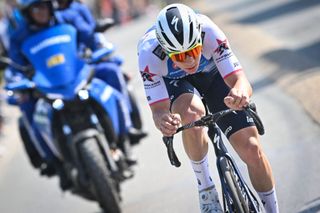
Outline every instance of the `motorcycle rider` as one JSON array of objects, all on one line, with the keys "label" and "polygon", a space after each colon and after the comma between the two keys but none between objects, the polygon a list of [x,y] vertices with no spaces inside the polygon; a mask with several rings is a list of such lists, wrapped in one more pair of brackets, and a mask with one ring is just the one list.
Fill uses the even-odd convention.
[{"label": "motorcycle rider", "polygon": [[[57,24],[62,24],[63,22],[55,17],[54,4],[49,0],[18,0],[19,9],[25,20],[25,24],[19,27],[10,37],[10,46],[8,54],[12,61],[23,66],[28,66],[29,64],[21,51],[21,46],[25,39],[41,31]],[[32,93],[28,93],[20,96],[18,100],[18,104],[22,112],[23,121],[31,139],[31,141],[36,149],[42,160],[41,165],[38,165],[43,173],[50,176],[56,173],[60,176],[60,186],[62,190],[66,190],[71,186],[62,166],[60,160],[56,158],[42,138],[36,128],[31,128],[35,125],[33,121],[33,114],[37,98],[32,95]],[[79,42],[83,43],[90,47],[94,47],[95,43],[94,36],[90,28],[80,16],[78,18],[73,20],[72,25],[76,28]],[[10,66],[7,72],[6,79],[9,82],[15,82],[25,78],[29,78],[33,73],[23,73],[12,66]]]},{"label": "motorcycle rider", "polygon": [[[25,147],[34,147],[35,149],[30,157],[32,163],[36,168],[40,168],[41,174],[50,176],[56,173],[58,173],[60,177],[60,185],[63,190],[68,188],[69,184],[63,171],[61,163],[50,150],[37,130],[33,121],[33,114],[37,98],[33,96],[32,92],[27,92],[17,96],[17,103],[22,113],[22,121],[25,128],[27,129],[30,140],[24,143],[31,142]],[[50,1],[22,0],[18,2],[18,7],[25,20],[25,24],[20,25],[10,36],[10,47],[8,53],[9,58],[16,63],[23,66],[28,66],[29,62],[26,60],[21,51],[21,46],[24,40],[33,34],[53,25],[54,24],[53,13],[53,7]],[[7,83],[17,82],[30,77],[31,73],[23,73],[10,65],[6,71],[5,76]]]}]

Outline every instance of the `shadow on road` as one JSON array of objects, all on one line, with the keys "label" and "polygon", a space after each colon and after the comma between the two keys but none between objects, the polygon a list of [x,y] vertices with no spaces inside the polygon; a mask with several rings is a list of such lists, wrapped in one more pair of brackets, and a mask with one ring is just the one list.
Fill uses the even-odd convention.
[{"label": "shadow on road", "polygon": [[303,71],[312,68],[320,66],[320,62],[319,58],[320,54],[320,40],[305,47],[300,48],[300,49],[293,50],[287,49],[280,49],[269,52],[263,55],[262,58],[267,60],[273,63],[277,63],[280,67],[282,69],[294,71]]},{"label": "shadow on road", "polygon": [[320,197],[316,199],[315,199],[310,202],[306,204],[304,208],[298,212],[296,213],[315,213],[319,212],[320,208]]},{"label": "shadow on road", "polygon": [[320,0],[296,0],[298,1],[289,2],[285,4],[276,7],[270,8],[264,11],[261,11],[255,14],[244,18],[237,21],[243,24],[250,24],[257,23],[265,21],[272,19],[277,18],[280,16],[285,15],[289,13],[293,13],[298,12],[302,10],[307,9],[314,6],[318,4],[320,4]]},{"label": "shadow on road", "polygon": [[279,68],[274,72],[268,76],[264,77],[264,78],[253,83],[255,90],[263,88],[273,83],[289,72],[299,72],[301,73],[320,66],[320,62],[319,58],[320,54],[320,40],[309,45],[295,50],[285,49],[280,49],[271,51],[261,56],[262,59],[268,61],[272,64],[277,64]]}]

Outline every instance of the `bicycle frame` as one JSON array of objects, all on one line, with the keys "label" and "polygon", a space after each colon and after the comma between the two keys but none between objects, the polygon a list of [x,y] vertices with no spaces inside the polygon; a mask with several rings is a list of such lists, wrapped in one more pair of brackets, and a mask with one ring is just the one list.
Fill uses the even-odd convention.
[{"label": "bicycle frame", "polygon": [[[242,201],[236,205],[238,208],[242,208],[238,211],[252,212],[259,213],[261,208],[260,209],[260,204],[254,194],[247,185],[237,167],[235,162],[231,156],[228,152],[224,144],[222,137],[221,131],[216,122],[222,117],[235,111],[231,109],[227,109],[213,114],[207,113],[207,115],[198,120],[185,125],[179,128],[175,133],[197,126],[205,126],[209,127],[208,135],[211,140],[213,144],[216,156],[216,162],[218,170],[222,188],[223,201],[224,205],[224,211],[229,210],[228,213],[234,212],[234,206],[232,205],[234,201],[231,195],[231,189],[226,182],[226,177],[223,173],[223,168],[231,172],[234,179],[234,184],[237,184],[238,193],[241,193]],[[173,146],[173,136],[169,137],[163,137],[163,141],[167,147],[167,151],[169,159],[171,164],[176,167],[180,167],[181,164],[175,153]],[[249,106],[245,107],[244,109],[253,119],[260,135],[264,135],[264,128],[262,123],[259,117],[256,113],[256,108],[254,103],[250,103]],[[246,202],[246,210],[242,209],[244,204]]]},{"label": "bicycle frame", "polygon": [[[222,190],[223,200],[224,210],[226,211],[227,209],[231,210],[232,213],[232,208],[231,203],[232,201],[227,184],[224,181],[224,176],[222,172],[221,166],[221,162],[225,160],[227,160],[232,166],[236,174],[240,181],[244,191],[242,191],[250,201],[251,202],[259,203],[253,193],[247,185],[244,180],[234,160],[230,154],[229,154],[225,145],[224,144],[220,128],[214,123],[209,126],[208,135],[213,145],[216,156],[216,163],[220,179]],[[253,207],[255,211],[255,212],[259,212],[255,205]]]}]

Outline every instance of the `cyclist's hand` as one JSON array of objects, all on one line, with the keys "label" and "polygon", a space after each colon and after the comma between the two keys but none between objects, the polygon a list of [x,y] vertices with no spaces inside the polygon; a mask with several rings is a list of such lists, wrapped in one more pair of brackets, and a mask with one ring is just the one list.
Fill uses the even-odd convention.
[{"label": "cyclist's hand", "polygon": [[175,134],[181,123],[181,118],[179,114],[174,114],[166,113],[162,115],[160,120],[159,129],[162,133],[164,136],[168,136],[168,137],[173,135],[174,134]]},{"label": "cyclist's hand", "polygon": [[249,95],[245,92],[241,90],[235,89],[237,88],[232,88],[229,93],[224,99],[224,103],[230,108],[236,110],[241,110],[246,106],[249,104]]}]

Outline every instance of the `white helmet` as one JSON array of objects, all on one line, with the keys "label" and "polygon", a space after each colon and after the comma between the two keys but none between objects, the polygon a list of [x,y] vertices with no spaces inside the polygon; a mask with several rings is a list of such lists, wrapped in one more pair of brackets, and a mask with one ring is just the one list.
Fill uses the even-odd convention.
[{"label": "white helmet", "polygon": [[157,18],[156,27],[156,33],[157,39],[166,52],[182,52],[186,51],[196,44],[201,42],[201,26],[199,22],[196,13],[192,9],[185,5],[181,4],[171,4],[162,9],[159,14]]}]

